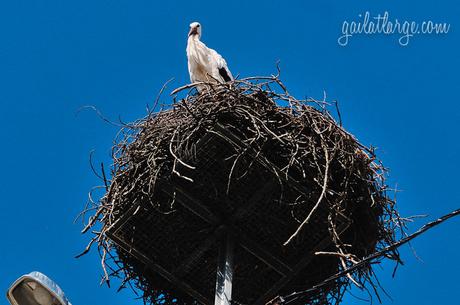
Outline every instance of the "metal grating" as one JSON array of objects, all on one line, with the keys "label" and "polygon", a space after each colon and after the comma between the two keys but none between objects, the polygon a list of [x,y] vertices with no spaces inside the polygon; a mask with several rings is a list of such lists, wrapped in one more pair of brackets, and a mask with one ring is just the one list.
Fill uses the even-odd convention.
[{"label": "metal grating", "polygon": [[[179,178],[172,180],[171,185],[162,190],[169,196],[175,198],[176,209],[174,213],[162,214],[150,206],[134,206],[112,226],[108,234],[115,244],[134,256],[147,267],[168,281],[179,291],[204,304],[213,304],[217,261],[217,244],[224,231],[232,235],[238,244],[235,255],[234,286],[234,300],[254,304],[263,304],[287,284],[295,280],[299,273],[307,267],[312,260],[314,251],[326,248],[330,243],[326,222],[328,212],[326,208],[318,209],[313,220],[308,224],[293,244],[283,248],[282,244],[298,226],[291,214],[292,208],[285,202],[294,202],[299,195],[299,188],[292,180],[286,181],[283,190],[283,200],[279,201],[281,192],[279,179],[273,171],[275,167],[247,148],[244,156],[234,163],[237,154],[246,148],[245,144],[225,128],[218,126],[213,132],[209,132],[196,144],[194,156],[188,156],[187,162],[193,164],[198,170],[178,169],[188,177],[194,178],[192,183]],[[344,218],[340,226],[343,232],[347,224]],[[245,284],[248,280],[252,281],[250,290]],[[230,186],[228,184],[230,173],[232,178]]]}]

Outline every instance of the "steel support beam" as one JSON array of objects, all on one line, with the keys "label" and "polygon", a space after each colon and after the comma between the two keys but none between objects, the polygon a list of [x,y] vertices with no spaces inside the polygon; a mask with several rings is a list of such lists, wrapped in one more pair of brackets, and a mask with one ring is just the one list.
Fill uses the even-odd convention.
[{"label": "steel support beam", "polygon": [[233,269],[234,246],[234,242],[232,236],[226,232],[220,244],[218,261],[217,270],[216,289],[215,294],[215,305],[231,305],[232,293]]},{"label": "steel support beam", "polygon": [[[291,273],[292,269],[289,265],[266,249],[256,241],[252,239],[232,225],[229,225],[226,229],[235,236],[237,242],[245,249],[254,255],[259,259],[264,262],[276,271],[282,275],[286,275]],[[177,187],[176,200],[186,208],[207,222],[215,225],[217,224],[222,225],[222,221],[199,200],[185,193],[185,191]]]},{"label": "steel support beam", "polygon": [[[284,287],[298,275],[298,273],[308,266],[315,256],[315,252],[323,250],[329,246],[332,242],[330,237],[326,237],[319,243],[310,251],[306,254],[304,258],[294,266],[293,271],[289,274],[283,277],[269,289],[266,293],[261,296],[252,304],[257,305],[263,305],[267,303],[271,299],[276,296],[277,292]],[[338,234],[340,235],[348,228],[348,224],[342,224],[338,229]]]}]

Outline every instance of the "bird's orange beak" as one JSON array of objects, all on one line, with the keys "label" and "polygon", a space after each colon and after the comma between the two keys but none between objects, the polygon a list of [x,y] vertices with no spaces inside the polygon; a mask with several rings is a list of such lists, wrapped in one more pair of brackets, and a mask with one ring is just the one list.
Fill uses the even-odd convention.
[{"label": "bird's orange beak", "polygon": [[191,27],[188,35],[189,36],[199,33],[198,32],[196,27],[195,27],[192,28]]}]

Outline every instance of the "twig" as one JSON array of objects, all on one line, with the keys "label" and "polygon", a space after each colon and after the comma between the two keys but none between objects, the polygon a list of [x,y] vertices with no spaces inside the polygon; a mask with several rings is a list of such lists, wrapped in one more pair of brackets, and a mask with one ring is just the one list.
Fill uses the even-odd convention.
[{"label": "twig", "polygon": [[301,230],[309,221],[311,218],[313,214],[317,209],[322,201],[326,193],[327,188],[327,184],[329,172],[329,155],[327,151],[327,148],[322,148],[324,149],[325,159],[325,169],[323,181],[322,190],[320,195],[315,205],[311,210],[308,215],[305,219],[298,227],[296,230],[288,239],[283,245],[285,246],[290,243]]},{"label": "twig", "polygon": [[283,297],[284,301],[283,305],[286,305],[296,300],[301,297],[312,293],[318,290],[343,276],[352,272],[374,260],[381,257],[399,247],[409,242],[420,235],[432,228],[440,224],[453,217],[460,215],[460,209],[457,209],[448,214],[442,216],[436,220],[430,222],[422,226],[419,230],[396,242],[375,253],[368,256],[357,263],[351,267],[340,272],[328,278],[322,282],[306,290],[295,292]]}]

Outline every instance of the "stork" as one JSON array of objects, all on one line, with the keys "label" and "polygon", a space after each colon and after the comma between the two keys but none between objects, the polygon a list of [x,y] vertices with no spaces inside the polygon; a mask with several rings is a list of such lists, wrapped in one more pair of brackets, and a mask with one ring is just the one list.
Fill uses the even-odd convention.
[{"label": "stork", "polygon": [[[233,77],[224,58],[214,50],[207,47],[204,43],[200,41],[202,30],[200,23],[196,22],[190,23],[190,30],[188,36],[187,48],[186,49],[190,79],[192,83],[199,82],[223,83],[233,80]],[[197,89],[200,89],[199,85]]]}]

